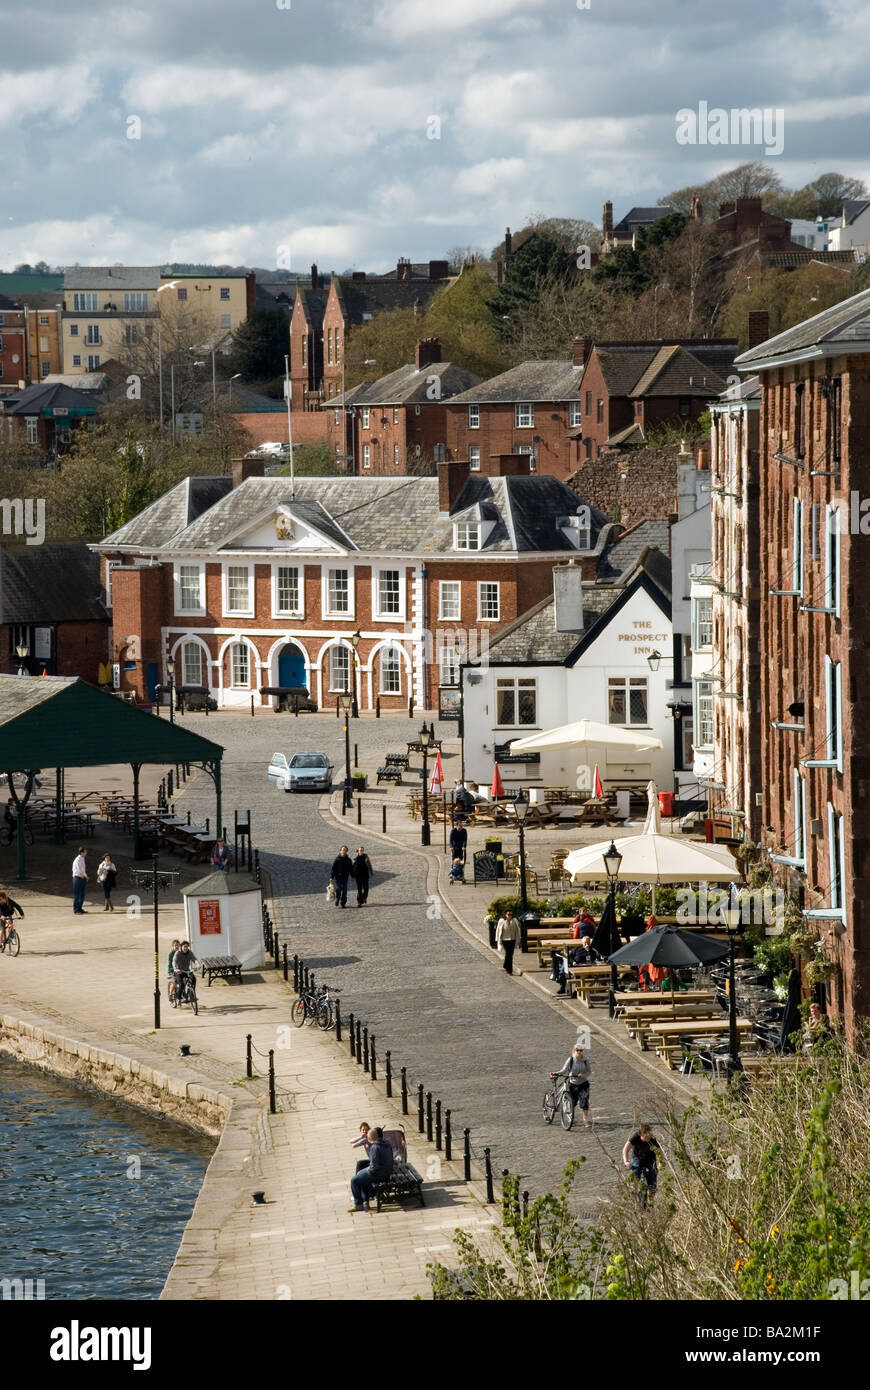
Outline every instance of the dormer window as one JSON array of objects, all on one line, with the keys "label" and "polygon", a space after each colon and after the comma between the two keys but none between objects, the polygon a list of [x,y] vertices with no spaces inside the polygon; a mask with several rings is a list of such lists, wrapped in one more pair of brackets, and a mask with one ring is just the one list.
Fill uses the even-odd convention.
[{"label": "dormer window", "polygon": [[475,551],[481,549],[481,528],[478,522],[462,522],[455,525],[455,550]]}]

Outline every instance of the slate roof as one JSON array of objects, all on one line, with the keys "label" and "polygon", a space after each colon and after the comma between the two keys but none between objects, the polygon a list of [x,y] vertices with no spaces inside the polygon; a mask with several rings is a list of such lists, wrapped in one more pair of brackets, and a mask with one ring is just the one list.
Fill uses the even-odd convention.
[{"label": "slate roof", "polygon": [[[605,447],[616,448],[627,445],[644,445],[645,437],[642,427],[636,422],[632,422],[630,425],[610,436],[605,442]],[[583,431],[581,427],[572,433],[572,437],[583,438]]]},{"label": "slate roof", "polygon": [[325,289],[297,288],[296,299],[300,304],[307,322],[315,329],[322,326],[329,290]]},{"label": "slate roof", "polygon": [[626,575],[635,567],[646,550],[655,548],[667,556],[670,548],[670,526],[666,520],[648,520],[639,523],[625,531],[610,544],[602,558],[599,573],[607,576]]},{"label": "slate roof", "polygon": [[4,294],[0,293],[0,310],[6,311],[7,310],[15,310],[18,306],[9,298]]},{"label": "slate roof", "polygon": [[286,419],[286,402],[279,399],[267,396],[234,383],[232,395],[232,406],[234,414],[261,413],[270,413],[281,412]]},{"label": "slate roof", "polygon": [[[667,360],[660,357],[660,353],[677,348],[683,349],[698,362],[701,376],[712,371],[723,372],[732,365],[737,349],[737,340],[688,340],[660,341],[597,341],[593,347],[609,396],[629,397],[658,359],[660,368]],[[690,394],[683,390],[674,394]],[[685,375],[695,374],[686,370]]]},{"label": "slate roof", "polygon": [[849,225],[855,221],[870,205],[870,200],[860,199],[855,200],[845,200],[842,207],[843,225]]},{"label": "slate roof", "polygon": [[503,373],[484,381],[454,397],[451,404],[479,403],[486,404],[529,402],[558,402],[578,399],[579,385],[584,369],[566,360],[543,359],[527,361]]},{"label": "slate roof", "polygon": [[621,232],[627,233],[640,226],[648,226],[663,218],[672,214],[674,209],[663,206],[653,207],[633,207],[613,228],[614,235]]},{"label": "slate roof", "polygon": [[366,315],[373,316],[378,313],[418,305],[424,309],[435,293],[445,285],[446,281],[371,279],[356,281],[348,277],[334,277],[337,282],[339,299],[347,322],[356,326],[367,321]]},{"label": "slate roof", "polygon": [[[45,385],[61,384],[79,391],[90,392],[104,392],[110,384],[110,377],[108,373],[102,370],[97,372],[89,372],[73,374],[53,373],[45,377],[40,384]],[[124,372],[127,373],[127,368],[123,368]]]},{"label": "slate roof", "polygon": [[478,383],[480,378],[450,362],[434,362],[418,370],[413,364],[407,364],[371,383],[364,383],[342,396],[333,397],[322,404],[324,409],[333,408],[337,405],[399,405],[431,402],[431,377],[437,377],[440,382],[440,401],[453,397]]},{"label": "slate roof", "polygon": [[66,268],[63,283],[63,289],[79,291],[100,290],[138,291],[156,290],[160,287],[161,271],[159,266],[86,266]]},{"label": "slate roof", "polygon": [[101,599],[100,558],[82,544],[48,544],[29,546],[25,544],[13,547],[0,546],[0,624],[24,624],[109,620]]},{"label": "slate roof", "polygon": [[720,396],[718,401],[711,403],[711,407],[747,400],[760,400],[762,394],[759,376],[753,375],[729,386]]},{"label": "slate roof", "polygon": [[106,539],[111,542],[111,549],[139,548],[150,550],[169,543],[172,537],[185,529],[232,490],[232,478],[225,477],[188,476]]},{"label": "slate roof", "polygon": [[742,371],[750,371],[771,359],[778,359],[786,356],[792,360],[823,356],[832,351],[831,345],[844,344],[843,350],[870,350],[870,289],[866,289],[794,326],[743,353],[736,358],[735,365]]},{"label": "slate roof", "polygon": [[10,415],[37,415],[49,409],[62,409],[95,412],[101,403],[96,399],[93,391],[84,392],[59,383],[49,385],[39,382],[6,398],[4,402],[4,413]]},{"label": "slate roof", "polygon": [[[470,477],[450,514],[440,512],[438,478],[421,477],[342,478],[310,477],[297,479],[293,499],[288,477],[250,478],[231,491],[229,479],[190,479],[180,484],[124,526],[95,545],[94,549],[186,552],[241,548],[236,537],[253,528],[270,512],[285,503],[342,546],[370,554],[448,555],[473,559],[481,554],[544,551],[577,554],[573,545],[556,524],[559,517],[576,514],[583,503],[576,493],[548,474],[518,477]],[[453,551],[453,522],[477,510],[498,520],[480,552]],[[226,489],[207,509],[201,507],[196,518],[187,523],[186,482]],[[593,548],[607,517],[593,507],[591,537]]]},{"label": "slate roof", "polygon": [[707,397],[711,391],[717,393],[726,388],[726,381],[691,352],[677,344],[660,349],[639,379],[630,393],[632,398],[651,397],[698,396]]}]

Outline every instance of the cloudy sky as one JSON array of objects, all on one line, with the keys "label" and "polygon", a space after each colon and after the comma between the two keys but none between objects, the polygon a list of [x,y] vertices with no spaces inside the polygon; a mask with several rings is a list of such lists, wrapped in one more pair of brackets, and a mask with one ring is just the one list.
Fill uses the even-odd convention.
[{"label": "cloudy sky", "polygon": [[280,265],[385,270],[401,255],[423,261],[459,244],[494,245],[508,224],[519,228],[532,212],[600,221],[602,200],[612,198],[615,215],[760,154],[756,148],[678,145],[675,116],[680,108],[757,106],[784,109],[784,152],[773,161],[787,185],[799,186],[832,167],[870,181],[870,7],[858,0],[587,0],[446,0],[148,0],[147,4],[78,0],[35,0],[35,8],[0,1],[0,268],[22,261],[146,264],[174,260]]}]

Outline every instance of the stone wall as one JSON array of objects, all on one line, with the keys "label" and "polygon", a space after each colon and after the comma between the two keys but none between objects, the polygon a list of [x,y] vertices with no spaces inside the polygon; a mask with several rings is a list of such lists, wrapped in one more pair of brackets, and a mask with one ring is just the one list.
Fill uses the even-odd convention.
[{"label": "stone wall", "polygon": [[606,452],[596,459],[585,460],[567,482],[587,502],[627,527],[649,519],[666,519],[676,512],[678,443],[655,448],[648,447],[631,450]]}]

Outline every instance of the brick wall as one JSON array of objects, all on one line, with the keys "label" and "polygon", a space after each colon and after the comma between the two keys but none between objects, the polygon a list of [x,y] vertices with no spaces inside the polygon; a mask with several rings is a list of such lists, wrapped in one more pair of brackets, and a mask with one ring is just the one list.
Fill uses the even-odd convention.
[{"label": "brick wall", "polygon": [[[113,661],[121,663],[121,690],[135,690],[137,699],[144,700],[147,695],[147,668],[150,663],[156,663],[159,681],[163,678],[161,642],[161,626],[166,622],[172,589],[172,566],[157,566],[145,568],[120,568],[112,571],[112,588]],[[140,641],[140,655],[135,661],[134,669],[124,670],[125,663],[130,660],[124,647],[124,638],[136,635]]]},{"label": "brick wall", "polygon": [[568,479],[568,483],[583,499],[627,527],[648,519],[665,519],[676,511],[678,444],[654,448],[606,452],[596,459],[584,460],[577,471]]},{"label": "brick wall", "polygon": [[493,475],[498,473],[497,456],[515,453],[519,445],[535,447],[537,458],[537,472],[566,480],[577,466],[580,458],[578,441],[567,438],[569,428],[569,407],[567,402],[535,402],[534,427],[516,428],[514,404],[479,404],[479,427],[468,428],[468,405],[451,406],[448,401],[446,408],[448,457],[455,459],[468,459],[470,445],[480,449],[480,474]]}]

